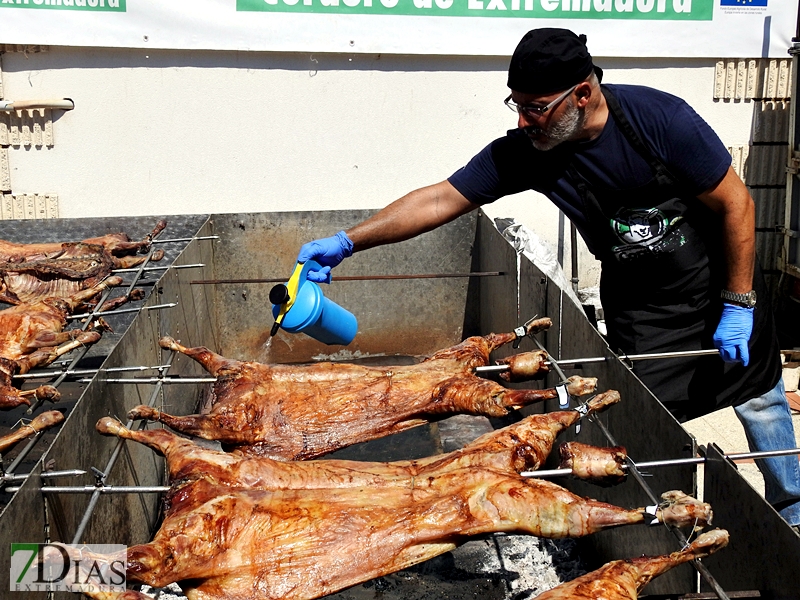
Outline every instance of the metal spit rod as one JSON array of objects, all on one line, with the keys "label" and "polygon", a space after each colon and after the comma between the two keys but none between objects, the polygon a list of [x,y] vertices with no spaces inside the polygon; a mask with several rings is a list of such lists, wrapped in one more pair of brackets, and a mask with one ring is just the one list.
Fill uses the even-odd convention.
[{"label": "metal spit rod", "polygon": [[[49,478],[73,476],[78,476],[86,474],[86,471],[78,469],[69,469],[71,470],[53,471],[45,471],[35,476],[43,478]],[[32,476],[34,474],[28,473],[26,474],[6,474],[0,475],[0,481],[22,481]]]},{"label": "metal spit rod", "polygon": [[65,318],[68,320],[78,320],[86,318],[93,318],[96,316],[102,316],[122,314],[142,311],[146,311],[160,309],[176,307],[178,303],[167,303],[165,304],[119,309],[97,313],[96,312],[79,314],[75,315],[70,315]]},{"label": "metal spit rod", "polygon": [[[728,454],[724,456],[733,462],[755,459],[775,457],[800,454],[800,448],[794,448],[792,449],[743,453]],[[638,469],[668,466],[676,466],[696,464],[702,464],[706,462],[706,457],[692,457],[694,458],[669,459],[634,463]],[[562,476],[571,474],[571,469],[564,468],[560,469],[556,469],[532,471],[526,471],[519,473],[525,477],[541,478]],[[629,467],[627,464],[620,467],[627,470]]]},{"label": "metal spit rod", "polygon": [[[102,493],[156,493],[169,492],[171,486],[106,486],[86,485],[84,486],[47,486],[41,490],[46,493],[93,493],[98,490]],[[736,461],[800,454],[800,448],[783,450],[729,454],[724,456],[729,460]],[[635,463],[638,469],[647,468],[695,464],[701,464],[706,461],[706,457],[696,457],[683,459],[670,459]],[[557,469],[533,471],[524,471],[519,474],[524,477],[540,478],[570,475],[572,470],[566,469]],[[86,474],[86,471],[78,470],[44,472],[38,476],[44,477],[76,476]],[[10,481],[16,481],[28,478],[29,474],[5,476],[1,478]],[[16,488],[7,488],[7,491],[15,491]],[[627,469],[628,465],[624,465],[622,469]]]},{"label": "metal spit rod", "polygon": [[157,365],[155,366],[140,366],[120,367],[85,369],[66,370],[66,369],[47,371],[39,371],[31,373],[21,374],[17,374],[12,377],[14,379],[32,379],[49,378],[60,375],[65,373],[69,376],[82,375],[93,375],[99,372],[107,373],[116,372],[142,371],[153,370],[162,370],[166,365]]},{"label": "metal spit rod", "polygon": [[[84,486],[42,486],[41,492],[47,494],[81,494],[85,493],[103,495],[101,494],[164,493],[170,490],[170,486],[120,486],[102,485],[100,486],[90,485]],[[21,487],[9,487],[5,490],[10,493],[18,491]],[[72,543],[78,543],[77,534]]]},{"label": "metal spit rod", "polygon": [[[616,358],[622,361],[652,360],[659,359],[690,357],[719,354],[718,349],[704,349],[699,350],[672,352],[649,353],[643,354],[620,354],[615,357],[593,357],[572,359],[548,360],[544,363],[554,367],[569,365],[598,363],[607,362]],[[503,372],[509,369],[509,365],[488,365],[475,367],[474,371],[477,373],[488,373]]]},{"label": "metal spit rod", "polygon": [[[713,576],[703,564],[696,559],[690,562],[721,600],[731,600]],[[639,484],[642,489],[654,504],[658,505],[659,501],[630,457],[626,457],[629,471]],[[566,382],[567,378],[557,362],[553,359],[538,339],[530,336],[539,348],[546,353],[562,382]],[[593,414],[590,421],[596,423],[612,446],[618,446],[610,432],[602,421]],[[673,527],[668,527],[669,531],[674,535],[683,546],[687,546],[688,540],[680,529]]]},{"label": "metal spit rod", "polygon": [[200,236],[184,238],[160,239],[156,239],[152,240],[151,244],[161,244],[183,242],[189,242],[197,240],[216,240],[221,239],[216,235],[209,236]]},{"label": "metal spit rod", "polygon": [[[147,378],[125,378],[103,379],[102,381],[106,383],[123,384],[186,384],[213,383],[217,381],[217,378],[204,378],[200,377],[196,378],[182,377],[151,377]],[[88,383],[92,381],[92,378],[78,379],[78,383]]]},{"label": "metal spit rod", "polygon": [[[383,280],[419,279],[440,278],[454,278],[477,277],[502,276],[506,274],[504,271],[494,271],[492,272],[444,273],[432,274],[409,274],[387,275],[342,276],[333,276],[331,281],[360,281]],[[238,284],[277,283],[285,283],[286,277],[280,278],[231,279],[197,280],[191,281],[190,284],[197,285]]]},{"label": "metal spit rod", "polygon": [[[177,265],[166,265],[150,266],[143,269],[142,271],[147,272],[163,270],[176,269],[199,268],[205,267],[207,265],[200,263],[195,264]],[[139,268],[121,268],[110,271],[115,274],[134,272],[138,272]]]}]

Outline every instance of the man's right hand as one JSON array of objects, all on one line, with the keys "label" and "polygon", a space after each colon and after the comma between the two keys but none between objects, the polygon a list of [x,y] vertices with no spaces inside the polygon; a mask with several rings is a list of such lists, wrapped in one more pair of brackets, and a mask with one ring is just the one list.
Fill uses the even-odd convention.
[{"label": "man's right hand", "polygon": [[331,283],[331,269],[339,264],[346,258],[351,256],[353,251],[353,243],[343,230],[333,236],[308,242],[301,247],[297,259],[297,263],[304,263],[312,259],[324,267],[317,271],[308,270],[307,280],[322,283]]}]

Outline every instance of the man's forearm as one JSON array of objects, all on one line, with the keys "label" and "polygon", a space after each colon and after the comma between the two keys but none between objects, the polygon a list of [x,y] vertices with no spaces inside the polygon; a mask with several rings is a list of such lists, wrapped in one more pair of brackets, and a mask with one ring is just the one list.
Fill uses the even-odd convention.
[{"label": "man's forearm", "polygon": [[745,293],[753,289],[753,277],[755,258],[755,252],[754,209],[751,214],[727,215],[723,217],[723,242],[725,247],[727,267],[727,277],[726,290],[737,293]]},{"label": "man's forearm", "polygon": [[753,275],[755,259],[755,209],[753,201],[746,187],[733,170],[729,169],[728,174],[714,187],[698,197],[721,217],[723,248],[727,265],[726,289],[732,292],[745,293],[753,289]]},{"label": "man's forearm", "polygon": [[364,250],[375,246],[403,241],[433,229],[475,209],[479,205],[472,204],[448,182],[443,182],[418,189],[397,200],[363,222],[346,231],[347,236],[353,241],[354,251]]}]

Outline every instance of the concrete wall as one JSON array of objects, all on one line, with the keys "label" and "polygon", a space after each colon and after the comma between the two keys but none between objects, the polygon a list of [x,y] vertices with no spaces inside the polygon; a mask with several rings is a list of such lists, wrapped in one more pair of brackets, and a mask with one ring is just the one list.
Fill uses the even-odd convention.
[{"label": "concrete wall", "polygon": [[[413,188],[444,180],[490,141],[516,125],[515,116],[504,107],[506,57],[459,57],[133,50],[53,47],[42,53],[8,52],[2,55],[2,97],[12,100],[57,97],[74,99],[75,110],[55,115],[53,148],[11,146],[7,152],[13,194],[57,193],[61,217],[380,208]],[[683,97],[714,127],[728,146],[747,145],[750,138],[752,103],[714,101],[714,61],[710,59],[640,60],[596,57],[596,62],[605,68],[605,81],[651,85]],[[559,236],[557,211],[543,198],[527,193],[501,200],[486,209],[490,217],[513,217],[531,227],[555,247]],[[595,284],[598,270],[591,260],[582,260],[581,287]]]}]

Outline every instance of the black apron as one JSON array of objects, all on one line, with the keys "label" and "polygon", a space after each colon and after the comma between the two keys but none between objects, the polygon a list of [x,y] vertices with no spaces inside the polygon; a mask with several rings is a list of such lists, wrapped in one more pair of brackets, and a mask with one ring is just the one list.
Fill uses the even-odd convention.
[{"label": "black apron", "polygon": [[[572,163],[566,172],[581,198],[585,215],[592,225],[589,243],[602,263],[600,291],[611,347],[627,354],[693,350],[713,348],[712,336],[719,322],[722,309],[720,292],[725,283],[726,268],[719,217],[684,188],[640,138],[610,91],[602,87],[611,115],[630,144],[651,167],[654,178],[639,188],[620,190],[589,183]],[[767,392],[775,386],[781,374],[779,349],[762,273],[756,260],[754,287],[760,300],[755,309],[753,333],[749,342],[750,360],[748,368],[739,363],[724,363],[719,356],[635,361],[632,369],[680,422],[698,417],[728,406],[735,406]]]}]

